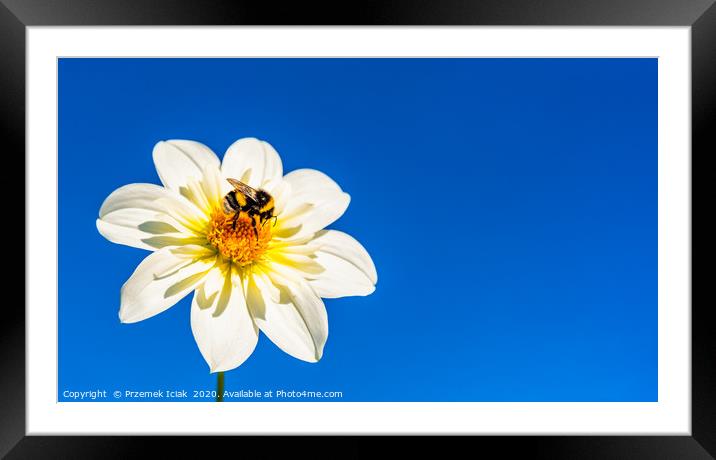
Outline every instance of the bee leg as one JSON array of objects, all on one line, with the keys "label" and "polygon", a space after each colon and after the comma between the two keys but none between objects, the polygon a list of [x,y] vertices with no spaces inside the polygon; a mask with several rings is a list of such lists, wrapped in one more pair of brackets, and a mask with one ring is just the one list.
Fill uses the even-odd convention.
[{"label": "bee leg", "polygon": [[264,227],[269,220],[273,220],[273,222],[272,226],[275,227],[277,219],[277,216],[272,216],[268,218],[264,217],[261,218],[266,220],[262,220],[261,225],[262,229]]},{"label": "bee leg", "polygon": [[257,216],[254,216],[254,219],[252,219],[252,226],[257,242],[258,240],[259,234],[258,236],[257,221]]},{"label": "bee leg", "polygon": [[236,212],[233,218],[232,223],[232,229],[235,230],[236,224],[237,221],[240,215],[240,212]]},{"label": "bee leg", "polygon": [[262,222],[261,223],[261,228],[265,228],[264,227],[269,220],[273,220],[273,225],[275,228],[276,224],[276,216],[273,216],[269,218]]}]

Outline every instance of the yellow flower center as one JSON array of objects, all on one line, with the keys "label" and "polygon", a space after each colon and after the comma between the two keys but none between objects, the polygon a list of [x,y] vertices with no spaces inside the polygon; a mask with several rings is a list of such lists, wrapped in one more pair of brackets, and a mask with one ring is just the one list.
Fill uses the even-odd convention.
[{"label": "yellow flower center", "polygon": [[271,238],[271,230],[272,226],[270,222],[266,222],[262,225],[257,218],[252,218],[245,212],[241,212],[236,220],[234,214],[227,215],[221,209],[216,209],[212,212],[207,239],[223,256],[242,266],[248,265],[262,257],[266,251]]}]

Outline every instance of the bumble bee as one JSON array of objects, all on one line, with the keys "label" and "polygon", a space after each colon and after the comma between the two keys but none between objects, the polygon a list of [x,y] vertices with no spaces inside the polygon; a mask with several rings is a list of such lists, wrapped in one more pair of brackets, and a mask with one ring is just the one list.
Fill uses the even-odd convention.
[{"label": "bumble bee", "polygon": [[270,194],[263,190],[254,188],[235,179],[227,178],[227,181],[235,188],[225,195],[222,204],[224,213],[228,215],[234,213],[232,228],[235,228],[237,219],[239,218],[241,212],[245,212],[251,219],[253,230],[258,240],[258,235],[257,224],[263,226],[265,222],[276,217],[273,215],[274,209],[274,199]]}]

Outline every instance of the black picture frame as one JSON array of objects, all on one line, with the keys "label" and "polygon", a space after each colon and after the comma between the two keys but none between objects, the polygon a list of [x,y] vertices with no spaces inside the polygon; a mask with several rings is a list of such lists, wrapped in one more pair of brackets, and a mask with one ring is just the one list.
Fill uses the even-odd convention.
[{"label": "black picture frame", "polygon": [[[394,1],[332,2],[296,2],[283,6],[267,2],[163,0],[0,0],[0,115],[5,156],[19,158],[25,147],[25,27],[39,25],[417,25],[463,26],[468,25],[534,25],[691,26],[692,54],[692,159],[716,153],[714,122],[716,113],[716,7],[713,0],[519,0],[443,0],[439,2]],[[571,436],[471,437],[458,440],[471,443],[470,451],[477,452],[491,447],[530,458],[566,458],[695,459],[716,458],[716,340],[710,330],[711,304],[692,302],[692,436]],[[23,310],[6,302],[0,328],[0,454],[12,458],[125,458],[147,452],[148,444],[160,444],[163,449],[188,455],[192,447],[200,446],[204,456],[237,446],[228,436],[218,439],[179,437],[76,436],[25,436],[25,316]],[[361,439],[340,437],[341,456],[363,456],[372,452]],[[292,451],[311,450],[312,440],[293,438],[288,442],[263,438],[260,443],[280,448],[283,443]],[[18,199],[6,204],[17,215],[25,214]],[[424,439],[410,438],[411,447],[420,447]],[[25,240],[25,248],[33,242]]]}]

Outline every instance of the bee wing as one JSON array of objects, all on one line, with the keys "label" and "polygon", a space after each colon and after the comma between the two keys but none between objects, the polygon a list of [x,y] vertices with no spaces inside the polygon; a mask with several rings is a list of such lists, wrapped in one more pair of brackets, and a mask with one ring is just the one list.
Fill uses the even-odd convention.
[{"label": "bee wing", "polygon": [[227,178],[227,181],[233,186],[235,190],[241,193],[254,201],[258,201],[257,190],[242,182],[231,178]]}]

